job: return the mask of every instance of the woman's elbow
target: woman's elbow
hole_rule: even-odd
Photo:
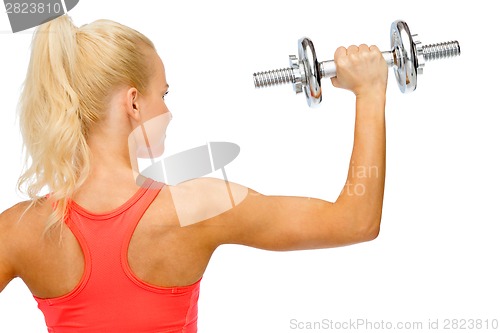
[[[362,226],[358,233],[360,240],[360,242],[366,242],[371,241],[377,238],[379,234],[380,230],[381,220],[381,214],[377,214],[376,216],[366,218],[361,221],[360,225]]]

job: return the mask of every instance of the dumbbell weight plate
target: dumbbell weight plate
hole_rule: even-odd
[[[418,65],[417,56],[417,52],[414,41],[408,26],[404,21],[399,20],[392,23],[390,32],[391,48],[396,54],[394,68],[395,74],[399,88],[403,94],[414,91],[417,85],[417,71]]]
[[[321,103],[322,99],[321,78],[319,65],[313,43],[309,38],[305,37],[298,40],[298,48],[299,62],[302,62],[304,66],[305,74],[307,81],[303,88],[303,90],[306,96],[307,102],[310,107],[316,107]]]

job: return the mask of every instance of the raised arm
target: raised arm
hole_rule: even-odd
[[[212,234],[206,237],[219,245],[227,243],[240,244],[271,250],[291,250],[336,247],[372,240],[377,237],[381,221],[385,174],[385,96],[387,81],[387,66],[378,48],[373,46],[362,45],[338,49],[335,54],[335,60],[337,64],[337,78],[332,79],[332,85],[353,91],[356,96],[356,114],[353,149],[346,182],[342,192],[334,203],[312,198],[280,196],[266,196],[250,190],[245,199],[235,207],[201,224],[215,227],[204,229]],[[211,191],[208,185],[205,192]]]

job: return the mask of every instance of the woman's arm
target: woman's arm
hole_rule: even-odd
[[[332,80],[332,84],[337,87],[352,90],[356,96],[356,114],[353,149],[346,182],[343,190],[335,203],[310,198],[279,196],[268,196],[249,190],[245,199],[232,209],[221,209],[224,213],[200,223],[206,234],[206,240],[213,242],[215,246],[228,243],[245,245],[270,250],[291,250],[334,247],[352,244],[371,240],[377,237],[381,220],[385,175],[385,94],[387,82],[387,66],[378,48],[362,45],[359,47],[339,48],[335,54],[338,77]],[[214,183],[204,180],[204,190],[197,193],[210,193]],[[211,209],[219,204],[215,196],[207,196]],[[212,226],[207,229],[202,226]]]

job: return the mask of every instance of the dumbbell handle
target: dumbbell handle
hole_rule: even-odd
[[[336,77],[337,74],[336,67],[334,60],[328,60],[320,63],[319,66],[321,78],[331,78]],[[394,66],[394,53],[391,51],[383,51],[382,54],[388,66],[390,67]]]

